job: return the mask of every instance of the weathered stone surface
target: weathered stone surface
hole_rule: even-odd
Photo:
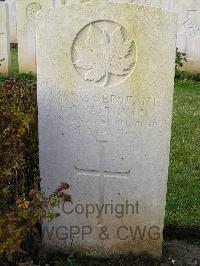
[[[55,0],[55,5],[56,7],[61,5],[65,4],[65,0]]]
[[[17,26],[18,46],[18,50],[19,70],[20,72],[29,73],[29,72],[34,73],[36,73],[36,44],[35,40],[36,30],[36,14],[38,10],[50,7],[53,7],[54,1],[52,0],[18,0],[16,1],[17,13]]]
[[[10,70],[10,46],[9,31],[8,12],[8,8],[7,4],[0,2],[0,73],[3,74],[8,75]]]
[[[199,72],[200,74],[200,1],[196,1],[194,0],[188,1],[174,0],[172,7],[178,14],[178,27],[177,31],[178,35],[177,40],[177,46],[181,52],[186,53],[187,59],[188,62],[185,64],[184,69],[189,72]]]
[[[50,9],[39,12],[37,18],[38,22],[37,41],[39,126],[40,167],[43,190],[49,195],[63,180],[70,183],[73,203],[60,208],[61,216],[50,224],[44,222],[44,243],[49,248],[67,250],[72,244],[72,249],[95,255],[109,255],[113,253],[125,253],[131,251],[138,253],[146,252],[160,257],[162,244],[162,233],[164,220],[170,143],[176,43],[176,15],[159,9],[128,4],[116,4],[96,1],[85,4],[66,5],[57,9]],[[109,235],[108,240],[103,232],[106,226]],[[139,236],[139,230],[144,236]],[[89,207],[89,214],[85,211]]]
[[[17,31],[16,14],[16,0],[6,0],[7,5],[8,3],[9,13],[9,18],[10,34],[10,42],[13,43],[17,43]]]
[[[83,3],[87,3],[92,1],[89,0],[65,0],[65,4],[72,4]]]
[[[178,13],[178,25],[177,32],[178,36],[177,41],[177,47],[179,51],[186,54],[187,60],[188,62],[184,64],[184,70],[191,72],[200,72],[200,13],[200,0],[108,0],[111,2],[115,2],[115,3],[119,2],[134,3],[162,8],[174,11],[174,12]]]

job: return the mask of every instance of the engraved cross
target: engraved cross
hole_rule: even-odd
[[[99,189],[99,201],[100,207],[104,205],[105,204],[104,200],[105,194],[105,178],[127,179],[130,177],[131,170],[130,170],[126,172],[114,172],[106,171],[105,168],[105,145],[108,141],[101,139],[102,140],[98,140],[99,144],[99,170],[91,170],[81,169],[75,166],[75,168],[77,171],[77,175],[96,177],[99,177],[98,181]],[[98,225],[103,225],[103,214],[102,214],[99,219],[99,221]]]

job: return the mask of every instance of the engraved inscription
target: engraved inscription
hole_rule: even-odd
[[[33,2],[29,4],[26,9],[26,14],[29,19],[33,21],[35,21],[36,17],[37,10],[38,12],[42,7],[39,3],[35,2]]]
[[[183,22],[182,26],[182,30],[181,34],[185,34],[186,36],[191,37],[199,36],[200,34],[200,24],[198,18],[197,10],[189,10],[187,11],[188,15],[187,19]]]
[[[76,37],[72,49],[72,58],[75,69],[81,74],[85,81],[92,82],[97,85],[104,86],[114,85],[125,79],[126,76],[130,73],[134,66],[136,61],[136,51],[135,44],[133,40],[128,38],[125,29],[120,25],[110,21],[98,21],[89,24],[80,31]]]
[[[135,135],[135,129],[139,127],[153,127],[157,125],[154,115],[154,110],[156,103],[155,97],[149,96],[141,96],[137,98],[130,95],[123,96],[115,94],[107,94],[102,97],[99,103],[95,103],[91,105],[90,114],[91,112],[91,121],[93,118],[93,124],[97,126],[95,126],[96,130],[94,134],[101,134],[109,132],[113,135],[121,135],[131,136]]]
[[[109,134],[109,136],[136,136],[137,129],[142,128],[147,128],[152,129],[160,125],[161,125],[157,118],[156,110],[159,103],[158,99],[151,95],[140,95],[136,96],[129,94],[120,95],[120,94],[107,93],[99,95],[96,93],[92,95],[84,93],[84,89],[82,89],[83,93],[76,94],[71,93],[59,94],[58,98],[60,99],[57,104],[59,106],[65,106],[68,110],[70,117],[62,117],[62,119],[66,119],[69,124],[69,120],[73,122],[70,126],[70,129],[78,134],[84,131],[84,134],[92,134],[94,137],[99,134]],[[73,112],[73,118],[71,117]]]
[[[190,16],[183,24],[185,31],[185,33],[189,35],[190,36],[194,36],[198,34],[200,35],[200,26],[196,20],[191,18]]]

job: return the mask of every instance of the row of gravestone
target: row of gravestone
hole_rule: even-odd
[[[11,43],[17,43],[17,27],[16,10],[16,0],[2,0],[4,1],[8,4],[9,10],[9,16],[10,32],[10,39]],[[64,1],[66,0],[55,0],[55,6],[59,6],[60,4],[64,4]],[[34,2],[36,1],[31,1]]]
[[[157,257],[161,255],[163,236],[169,157],[176,47],[176,17],[174,13],[155,8],[123,3],[118,4],[100,0],[83,3],[71,4],[56,8],[47,8],[38,12],[36,37],[37,63],[37,79],[40,163],[41,189],[49,195],[64,181],[70,184],[70,193],[74,202],[59,207],[60,216],[51,223],[43,222],[43,242],[49,250],[79,251],[85,254],[105,256],[130,252],[141,253],[146,252]],[[35,62],[35,49],[35,14],[38,9],[52,6],[52,0],[35,0],[35,2],[20,0],[17,5],[18,19],[18,36],[20,60],[24,60],[24,70],[36,71],[29,59]]]
[[[9,10],[10,38],[11,43],[16,43],[18,38],[19,48],[19,68],[20,72],[29,72],[36,73],[35,39],[35,24],[34,19],[36,11],[44,7],[54,6],[54,5],[58,6],[62,4],[69,4],[79,2],[88,2],[90,1],[72,0],[56,0],[54,4],[54,0],[44,1],[37,0],[35,1],[30,0],[26,1],[17,0],[5,0],[8,4]],[[178,36],[177,41],[177,45],[179,52],[186,53],[187,61],[184,67],[187,72],[200,72],[200,5],[200,1],[196,0],[146,0],[109,0],[112,2],[133,3],[152,6],[172,10],[178,13],[178,28],[177,32]],[[18,6],[16,16],[16,1]]]
[[[44,0],[34,1],[26,0],[12,1],[9,0],[5,1],[0,1],[0,13],[1,11],[0,24],[1,29],[0,36],[0,61],[1,59],[0,73],[9,74],[10,70],[10,53],[9,44],[18,42],[18,55],[19,71],[24,73],[28,73],[30,72],[34,74],[36,73],[36,38],[35,40],[36,32],[36,15],[37,11],[41,9],[55,6],[54,0]],[[56,1],[56,5],[62,4],[62,0]]]

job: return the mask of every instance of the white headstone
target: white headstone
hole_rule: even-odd
[[[8,7],[6,3],[4,3],[0,2],[0,73],[3,74],[8,75],[10,71],[10,47],[9,30],[8,11]]]
[[[65,5],[61,8],[45,10],[38,13],[37,50],[38,76],[39,132],[40,154],[40,167],[43,189],[48,195],[63,181],[67,181],[71,186],[72,204],[67,204],[60,208],[61,216],[50,224],[44,222],[44,242],[47,247],[58,248],[65,250],[72,245],[72,249],[95,255],[132,252],[139,253],[146,252],[160,257],[162,245],[162,232],[164,223],[171,127],[176,43],[176,14],[158,9],[130,4],[115,4],[97,0],[86,4]]]
[[[17,43],[17,31],[16,14],[16,0],[6,0],[7,5],[8,3],[9,13],[9,17],[10,33],[10,42],[13,43]]]
[[[52,0],[16,0],[17,14],[17,25],[18,47],[18,51],[19,71],[20,73],[24,72],[25,73],[36,73],[36,39],[35,41],[36,33],[36,15],[39,10],[50,7],[53,7],[54,1]]]
[[[187,1],[174,0],[174,4],[173,7],[175,11],[179,13],[178,20],[178,27],[177,34],[178,32],[177,42],[177,46],[180,52],[186,53],[187,61],[189,61],[185,64],[184,69],[189,72],[199,72],[200,74],[200,1],[191,1],[185,0]]]

